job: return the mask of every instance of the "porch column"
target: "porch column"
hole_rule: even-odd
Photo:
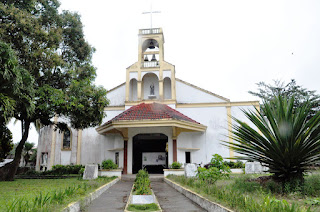
[[[163,100],[164,98],[164,91],[163,80],[159,80],[159,96],[160,100]]]
[[[128,166],[127,167],[128,151],[128,128],[123,128],[125,129],[118,129],[123,138],[124,142],[124,150],[123,154],[124,152],[123,163],[123,174],[127,174],[127,170]]]
[[[181,129],[176,127],[173,127],[172,130],[173,130],[172,132],[173,150],[172,148],[173,152],[173,162],[177,162],[177,138],[180,133],[181,133]]]
[[[140,101],[144,98],[142,92],[142,81],[138,80],[140,81],[137,81],[137,100]]]
[[[123,164],[124,162],[123,167],[123,174],[127,174],[127,156],[128,142],[128,138],[125,138],[124,141],[124,159]]]
[[[176,162],[177,160],[177,142],[176,138],[174,139],[173,140],[173,162]]]

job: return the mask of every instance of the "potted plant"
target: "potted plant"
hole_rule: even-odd
[[[184,175],[184,169],[180,167],[182,167],[182,163],[177,162],[173,162],[169,167],[169,169],[163,169],[164,173],[164,177],[165,177],[170,174],[175,175]]]
[[[114,163],[113,160],[109,159],[107,160],[102,161],[102,163],[100,167],[101,169],[99,171],[99,176],[106,176],[110,177],[112,176],[116,176],[121,178],[121,175],[122,169],[119,169],[117,165],[117,164]]]

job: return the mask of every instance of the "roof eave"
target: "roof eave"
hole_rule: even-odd
[[[207,127],[207,126],[197,123],[190,122],[181,120],[167,119],[163,119],[159,120],[138,120],[130,121],[126,120],[116,121],[106,124],[103,125],[95,129],[100,134],[104,134],[112,132],[117,129],[127,128],[131,128],[136,127],[134,128],[147,127],[177,127],[182,129],[182,131],[189,132],[202,132],[206,131]]]

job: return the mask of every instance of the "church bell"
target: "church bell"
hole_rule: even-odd
[[[147,55],[146,55],[144,59],[145,62],[149,61]]]
[[[153,41],[150,41],[148,49],[149,48],[150,49],[154,49],[155,47]]]
[[[152,61],[157,61],[154,53],[151,60]]]

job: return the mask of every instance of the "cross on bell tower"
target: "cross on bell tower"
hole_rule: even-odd
[[[150,29],[152,29],[152,14],[155,13],[162,13],[159,11],[153,11],[152,8],[152,4],[151,2],[150,11],[144,12],[141,14],[150,14]]]

